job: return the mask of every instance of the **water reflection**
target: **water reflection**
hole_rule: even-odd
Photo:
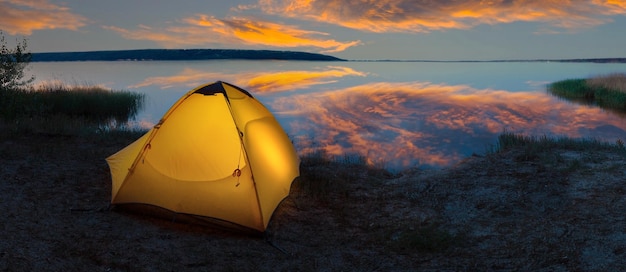
[[[146,110],[139,114],[139,125],[149,127],[158,121],[166,110],[187,91],[202,84],[218,80],[230,82],[251,92],[275,114],[302,154],[322,149],[332,155],[356,154],[365,156],[372,164],[395,169],[417,166],[441,167],[453,164],[474,153],[483,153],[496,142],[497,136],[504,130],[532,135],[550,135],[574,137],[592,137],[613,142],[618,139],[626,140],[626,123],[623,117],[596,107],[567,102],[546,93],[545,84],[571,77],[585,77],[590,74],[601,74],[626,69],[623,65],[532,63],[388,63],[352,62],[330,63],[298,62],[207,61],[203,62],[167,62],[37,63],[38,80],[47,70],[55,79],[57,71],[65,71],[65,77],[110,83],[109,88],[128,89],[147,94]]]
[[[196,87],[206,83],[207,79],[214,78],[221,78],[227,76],[222,73],[210,72],[188,68],[182,69],[182,71],[175,75],[170,76],[154,77],[149,77],[145,79],[141,82],[129,86],[129,88],[133,89],[151,86],[158,86],[162,89],[167,89],[175,87],[186,87],[192,89]]]
[[[186,68],[179,73],[171,76],[155,77],[151,77],[147,78],[141,82],[130,86],[130,88],[139,88],[149,86],[158,86],[162,89],[171,88],[175,86],[185,86],[191,88],[207,83],[207,79],[218,79],[255,90],[257,94],[283,92],[309,88],[315,85],[331,83],[336,82],[338,78],[349,76],[358,76],[365,77],[366,73],[356,71],[350,67],[333,66],[329,66],[321,70],[312,70],[264,72],[224,73],[208,72],[200,70]]]
[[[358,76],[365,77],[366,73],[356,71],[348,67],[333,66],[329,66],[328,69],[321,71],[290,71],[275,73],[269,73],[256,75],[248,80],[244,80],[243,84],[254,90],[258,93],[272,93],[309,88],[315,85],[326,84],[335,82],[340,78],[348,76]]]
[[[298,150],[303,153],[312,152],[320,148],[332,155],[357,154],[366,156],[370,163],[396,169],[415,166],[444,166],[452,164],[473,153],[484,153],[503,130],[536,135],[554,135],[574,137],[594,137],[614,141],[616,137],[626,137],[626,122],[597,108],[577,106],[554,98],[542,92],[509,92],[501,90],[477,89],[463,85],[452,86],[425,82],[411,82],[397,83],[379,82],[329,91],[278,98],[271,103],[271,107],[286,120],[286,130],[295,136]]]

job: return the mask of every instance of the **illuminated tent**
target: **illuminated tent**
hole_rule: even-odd
[[[299,159],[288,137],[272,114],[248,92],[230,84],[220,81],[190,90],[168,110],[157,125],[136,141],[106,159],[112,175],[112,204],[135,203],[153,205],[178,213],[219,219],[264,232],[276,207],[288,195],[292,181],[299,175]]]

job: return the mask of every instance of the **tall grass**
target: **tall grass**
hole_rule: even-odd
[[[611,74],[609,75],[596,77],[586,80],[586,85],[596,90],[596,102],[603,107],[619,109],[626,111],[626,74],[622,73],[623,74]]]
[[[551,93],[560,97],[574,99],[584,99],[590,101],[594,99],[595,94],[593,89],[589,87],[586,83],[586,79],[567,79],[561,81],[555,82],[549,85],[548,89]]]
[[[610,109],[622,112],[626,112],[626,74],[621,74],[611,74],[604,76],[600,76],[588,79],[568,79],[552,83],[548,87],[549,92],[559,97],[588,104],[594,104],[606,109]]]
[[[82,86],[68,86],[61,84],[50,84],[37,87],[0,90],[0,119],[13,125],[15,129],[33,130],[44,131],[55,134],[60,133],[64,134],[67,127],[90,127],[94,128],[116,124],[122,124],[135,117],[143,105],[144,95],[127,91],[116,91],[97,86],[86,85]]]
[[[70,88],[63,86],[56,86],[42,86],[33,92],[34,98],[44,103],[44,113],[51,113],[62,114],[70,116],[80,116],[96,122],[106,122],[112,119],[119,122],[124,122],[135,116],[143,105],[144,98],[142,94],[134,93],[127,91],[114,91],[97,86],[78,86]]]
[[[626,93],[626,73],[615,73],[591,78],[586,81],[587,85],[593,88],[604,88],[617,91],[619,92]]]

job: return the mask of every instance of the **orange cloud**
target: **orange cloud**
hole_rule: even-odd
[[[608,11],[606,12],[609,14],[622,14],[626,13],[626,1],[622,0],[593,0],[594,4],[605,7]]]
[[[50,3],[46,0],[34,0],[30,1],[10,0],[0,0],[0,29],[11,35],[30,35],[33,31],[49,29],[62,29],[77,30],[86,24],[87,19],[82,16],[72,13],[69,8]]]
[[[504,130],[535,135],[553,134],[574,137],[587,137],[590,131],[599,131],[599,124],[626,133],[626,123],[616,118],[609,118],[601,109],[590,107],[581,107],[550,96],[544,92],[513,92],[485,89],[476,89],[463,85],[447,85],[424,82],[407,82],[397,83],[379,82],[330,91],[295,95],[276,98],[269,106],[282,118],[295,120],[289,123],[286,130],[295,137],[297,149],[304,154],[323,150],[330,155],[357,154],[367,157],[370,163],[395,168],[400,168],[418,165],[447,166],[474,153],[483,153],[490,144],[495,144],[496,137]]]
[[[293,26],[279,24],[261,20],[255,20],[243,18],[219,19],[206,15],[197,15],[197,16],[180,20],[179,25],[167,27],[163,29],[154,29],[145,25],[136,30],[130,30],[112,26],[104,26],[105,29],[114,31],[129,39],[140,40],[149,40],[157,42],[167,47],[175,47],[183,45],[229,44],[239,47],[243,44],[257,46],[268,46],[284,48],[306,47],[319,48],[321,52],[338,52],[360,44],[360,41],[341,42],[333,39],[324,39],[327,33],[303,30]]]
[[[220,73],[208,72],[192,69],[185,69],[176,75],[161,77],[154,77],[148,78],[139,83],[129,86],[129,88],[137,88],[151,86],[160,86],[161,90],[178,86],[184,86],[188,88],[192,88],[208,82],[219,80],[232,82],[236,85],[241,86],[256,94],[276,93],[279,92],[292,91],[311,87],[311,86],[335,82],[339,78],[349,76],[365,76],[365,73],[359,72],[347,67],[331,66],[321,70],[305,71],[307,70],[256,73]]]
[[[574,0],[570,1],[550,0],[502,1],[487,1],[479,0],[457,1],[403,0],[381,0],[377,1],[361,0],[352,1],[334,0],[295,0],[291,1],[277,0],[259,0],[259,8],[266,13],[294,18],[298,18],[334,24],[369,32],[426,32],[445,29],[465,29],[484,24],[494,24],[509,23],[521,21],[528,22],[542,22],[554,27],[567,30],[593,27],[611,21],[605,15],[626,15],[626,4],[619,0]]]

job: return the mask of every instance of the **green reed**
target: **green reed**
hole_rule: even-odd
[[[87,131],[95,131],[103,127],[122,126],[129,120],[135,117],[143,105],[145,95],[126,91],[109,90],[99,86],[84,85],[80,86],[68,86],[60,84],[50,84],[45,86],[15,89],[6,89],[0,90],[0,120],[8,130],[18,134],[26,133],[67,134],[80,134]]]
[[[51,116],[65,116],[69,118],[79,118],[92,123],[103,124],[113,121],[122,123],[134,117],[143,106],[144,95],[127,91],[116,91],[97,86],[82,86],[47,85],[36,88],[0,91],[0,106],[2,106],[0,117],[5,119],[28,118],[45,118]]]
[[[548,92],[562,98],[582,103],[596,105],[602,108],[613,110],[620,112],[626,112],[626,74],[611,74],[606,76],[600,76],[588,79],[568,79],[552,83],[548,87]]]

